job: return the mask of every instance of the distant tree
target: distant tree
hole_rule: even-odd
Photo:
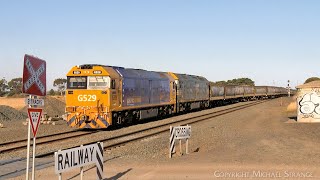
[[[0,80],[0,96],[4,96],[6,94],[8,87],[7,82],[4,78]]]
[[[9,95],[11,96],[17,94],[21,94],[22,92],[22,78],[16,78],[12,79],[12,80],[8,82],[8,86],[10,90]]]
[[[57,93],[52,89],[50,89],[50,92],[49,90],[48,95],[53,96]]]
[[[212,85],[224,86],[229,85],[245,85],[254,86],[255,84],[255,82],[249,78],[238,78],[236,79],[229,80],[227,81],[223,81],[211,82]]]
[[[254,81],[248,78],[238,78],[236,79],[228,80],[227,83],[229,85],[246,85],[253,86],[255,85]]]
[[[314,81],[320,80],[320,78],[318,77],[311,77],[307,79],[304,83],[304,84]]]
[[[55,87],[57,87],[59,92],[60,92],[61,96],[62,96],[66,88],[66,86],[67,80],[63,78],[57,78],[59,79],[55,79],[53,85]]]

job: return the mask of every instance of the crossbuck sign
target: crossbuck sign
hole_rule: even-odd
[[[46,94],[46,63],[45,61],[35,57],[29,55],[25,55],[24,60],[23,82],[23,93],[25,93],[31,95],[45,96]]]

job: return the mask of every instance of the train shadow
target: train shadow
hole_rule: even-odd
[[[119,173],[116,175],[110,178],[105,178],[105,180],[112,179],[117,179],[121,177],[133,169],[131,168],[129,169],[128,170],[121,173]],[[120,158],[120,156],[116,156],[116,157],[111,158],[103,161],[103,163],[105,163],[112,160],[119,158]],[[75,178],[80,176],[80,173],[78,173],[73,176],[69,178],[68,179],[68,180],[75,179]],[[94,169],[97,167],[95,166],[89,168],[85,170],[83,171],[86,172],[92,169]]]
[[[132,170],[132,168],[127,169],[126,171],[122,172],[119,173],[114,176],[113,176],[109,178],[105,178],[104,180],[113,180],[121,178],[123,176]]]
[[[289,116],[288,118],[291,120],[297,121],[297,116]]]

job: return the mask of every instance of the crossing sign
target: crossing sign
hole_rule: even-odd
[[[26,104],[32,106],[44,106],[44,99],[38,99],[26,98],[25,101]]]
[[[46,61],[40,59],[29,55],[25,55],[24,60],[23,81],[23,85],[22,92],[31,95],[45,96],[46,94]]]
[[[190,138],[191,134],[191,126],[177,126],[179,127],[174,127],[174,135],[175,137],[173,138],[178,139],[185,139]]]
[[[42,109],[32,108],[28,108],[28,114],[29,118],[33,133],[34,137],[36,137],[37,132],[40,121],[40,120],[42,113]]]

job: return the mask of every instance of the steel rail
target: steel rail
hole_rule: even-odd
[[[157,129],[182,122],[191,121],[183,124],[191,124],[209,119],[227,114],[256,105],[266,102],[266,100],[262,101],[260,101],[242,105],[233,107],[226,109],[221,110],[196,116],[183,119],[176,121],[166,123],[143,129],[130,132],[116,136],[98,140],[101,142],[107,143],[106,142],[137,134],[146,132],[152,130]],[[117,146],[119,144],[124,144],[135,140],[127,140],[125,141],[105,146],[104,149],[106,149]],[[57,150],[44,153],[37,155],[36,158],[39,158],[53,155],[58,149]],[[88,145],[94,143],[96,143],[96,141],[94,142],[90,142],[82,144],[83,146]],[[161,131],[161,132],[168,131],[170,130],[167,128],[166,129]],[[151,134],[153,135],[158,134],[160,133],[158,132]],[[79,145],[71,147],[70,148],[78,147]],[[194,120],[194,119],[196,118],[200,118],[202,119]],[[142,137],[138,139],[142,139],[144,137]],[[148,135],[148,137],[151,136],[151,135]],[[60,149],[63,150],[65,149]]]
[[[71,131],[63,132],[59,133],[51,134],[46,135],[37,137],[37,140],[40,140],[38,139],[54,136],[61,135],[69,133],[81,131],[79,130],[73,130]],[[13,144],[24,142],[28,140],[27,138],[25,139],[24,139],[12,141],[1,143],[0,142],[0,147],[8,145]]]
[[[38,138],[37,146],[38,145],[39,145],[48,143],[57,141],[64,140],[90,134],[95,133],[97,132],[90,132],[72,131],[68,131],[70,132],[65,132],[56,134],[43,136]],[[0,153],[5,153],[21,149],[26,148],[27,145],[25,144],[20,144],[21,143],[26,143],[27,140],[24,141],[20,140],[22,141],[10,142],[12,143],[7,143],[7,145],[3,145],[0,149]],[[53,138],[56,136],[61,136],[66,134],[70,135],[68,136],[67,136],[59,138]],[[73,134],[73,133],[79,133],[74,135]],[[1,148],[5,147],[6,148],[2,149]],[[15,145],[18,143],[19,145]],[[45,140],[48,139],[49,137],[49,140]]]

